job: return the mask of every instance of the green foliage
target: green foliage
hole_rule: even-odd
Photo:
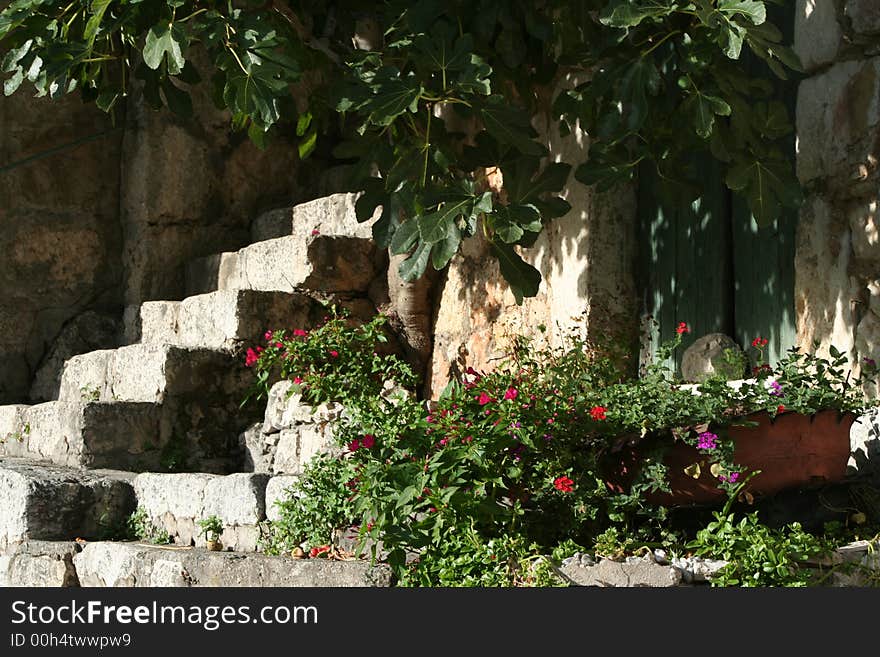
[[[160,545],[169,544],[173,542],[171,536],[166,530],[156,527],[150,519],[146,511],[143,507],[138,507],[126,521],[124,534],[125,538],[132,540],[138,540]]]
[[[688,546],[698,554],[731,562],[711,579],[713,586],[765,587],[770,586],[804,587],[810,583],[812,576],[810,570],[804,567],[804,562],[828,551],[830,547],[820,539],[804,531],[799,523],[792,523],[778,530],[771,529],[760,523],[756,512],[748,514],[737,521],[733,513],[716,512],[714,521],[710,522],[706,528],[698,532],[696,540]]]
[[[357,476],[352,461],[326,456],[318,456],[307,465],[301,477],[285,491],[285,498],[276,503],[279,519],[268,524],[268,530],[262,541],[263,550],[270,555],[287,554],[302,544],[312,547],[336,544],[336,530],[346,528],[354,522],[355,517],[351,486]]]
[[[7,96],[29,82],[40,95],[57,96],[75,91],[110,112],[126,97],[133,76],[142,83],[147,102],[185,116],[193,112],[190,89],[203,80],[211,82],[215,104],[230,111],[233,123],[262,147],[280,121],[295,123],[301,158],[311,156],[322,133],[336,132],[335,156],[354,165],[351,189],[366,192],[357,209],[363,221],[381,204],[383,211],[373,230],[378,243],[408,257],[399,268],[406,281],[420,277],[429,265],[442,270],[465,238],[480,233],[487,239],[517,300],[537,294],[541,275],[513,247],[530,247],[545,224],[571,209],[559,195],[576,164],[575,179],[603,190],[633,178],[638,164],[651,162],[670,186],[692,196],[699,192],[700,174],[690,166],[695,153],[708,151],[724,165],[726,185],[745,196],[759,222],[768,223],[801,198],[782,144],[792,129],[783,104],[772,100],[769,81],[747,75],[740,60],[747,52],[766,63],[768,73],[783,79],[800,64],[768,19],[764,0],[514,0],[392,0],[382,3],[300,0],[231,3],[214,0],[16,0],[0,13],[0,49]],[[589,162],[550,162],[548,146],[533,126],[540,123],[567,135],[576,123],[591,136]],[[490,166],[503,172],[504,190],[492,197],[482,173]],[[360,19],[372,19],[379,27],[369,39],[362,32],[352,45]],[[292,95],[307,70],[307,92]]]
[[[647,503],[646,492],[668,489],[662,451],[675,440],[683,440],[698,450],[701,459],[691,467],[705,467],[734,499],[750,476],[733,459],[733,446],[725,430],[756,412],[781,413],[780,402],[802,414],[832,408],[850,412],[867,406],[858,386],[844,375],[839,353],[829,359],[793,352],[774,370],[757,366],[756,377],[736,389],[719,376],[691,389],[683,388],[660,363],[681,343],[681,332],[667,344],[642,377],[634,380],[618,368],[618,355],[577,339],[557,349],[540,349],[519,337],[509,358],[490,374],[469,369],[451,383],[429,411],[410,394],[388,395],[382,377],[406,373],[395,358],[375,354],[379,325],[348,329],[338,317],[313,332],[252,354],[258,373],[281,366],[284,376],[300,379],[300,391],[307,400],[340,402],[346,410],[333,432],[342,457],[322,457],[298,480],[288,501],[281,504],[282,520],[272,524],[267,551],[284,553],[304,542],[314,546],[333,543],[334,531],[358,523],[362,541],[381,546],[402,581],[412,583],[515,583],[527,577],[521,563],[566,542],[592,546],[603,556],[619,556],[634,548],[678,539],[665,528],[667,509]],[[643,454],[636,477],[624,489],[608,484],[609,474],[620,464],[621,446],[655,438],[658,448]],[[789,532],[784,538],[794,547],[802,545],[802,537]],[[735,531],[757,534],[758,530],[748,522]],[[714,526],[703,535],[707,547],[715,534]],[[772,577],[788,577],[781,566]],[[725,531],[723,540],[732,540],[734,530]],[[415,564],[406,556],[419,554]]]
[[[220,518],[215,515],[208,516],[210,517],[199,520],[197,524],[202,530],[201,534],[204,535],[207,541],[214,541],[218,540],[223,531],[223,524]]]

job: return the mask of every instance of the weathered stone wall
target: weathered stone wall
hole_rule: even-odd
[[[122,130],[116,130],[90,141],[0,172],[0,373],[0,403],[26,399],[34,375],[62,328],[88,309],[109,313],[121,307],[121,265],[122,233],[118,218]],[[55,148],[114,128],[108,116],[72,97],[55,102],[22,94],[0,99],[0,168]]]
[[[635,197],[631,186],[600,194],[576,181],[572,174],[563,194],[573,208],[566,216],[553,220],[544,230],[533,247],[522,251],[523,258],[540,271],[543,278],[538,295],[517,306],[513,295],[500,275],[498,265],[488,253],[488,245],[479,235],[465,242],[461,252],[453,258],[438,298],[434,334],[433,358],[428,393],[437,396],[448,381],[452,369],[465,363],[480,370],[491,369],[507,351],[512,336],[524,335],[538,339],[536,343],[555,348],[569,335],[600,341],[607,337],[633,344],[637,329],[638,299],[634,274],[636,243]],[[577,129],[566,139],[552,133],[546,141],[553,158],[577,165],[586,159],[589,139]]]
[[[832,344],[856,361],[863,357],[877,358],[880,351],[880,239],[878,210],[880,171],[880,5],[874,0],[798,0],[796,5],[795,48],[805,66],[807,76],[800,84],[797,101],[797,174],[806,191],[806,201],[801,211],[797,237],[795,293],[798,345],[807,349],[817,340],[824,352]]]
[[[228,116],[212,107],[205,87],[193,93],[197,120],[182,121],[167,111],[155,112],[144,105],[136,88],[115,119],[72,96],[57,101],[30,98],[26,90],[0,101],[0,168],[16,162],[21,164],[0,173],[0,344],[0,402],[52,399],[64,359],[77,353],[117,346],[121,339],[120,323],[124,305],[154,299],[180,299],[184,296],[185,264],[197,256],[238,248],[250,242],[249,224],[261,211],[299,201],[296,189],[297,155],[292,143],[280,142],[261,152],[243,134],[230,131]],[[47,151],[82,140],[86,141],[44,156]]]

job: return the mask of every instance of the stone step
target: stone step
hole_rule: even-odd
[[[319,453],[334,453],[333,423],[343,418],[343,407],[337,403],[324,403],[314,407],[305,403],[296,386],[291,381],[280,381],[270,389],[263,424],[254,424],[239,436],[239,443],[244,451],[245,469],[255,472],[263,472],[275,474],[300,474],[308,461]]]
[[[209,399],[234,397],[236,405],[243,398],[253,378],[240,360],[225,352],[209,349],[198,349],[166,344],[135,344],[115,349],[94,351],[72,357],[66,362],[62,373],[59,397],[60,401],[120,401],[161,403],[172,397],[191,395],[195,393]]]
[[[136,505],[131,473],[107,470],[85,471],[27,459],[1,457],[0,462],[0,551],[9,552],[11,548],[27,540],[71,540],[77,538],[100,539],[117,535]]]
[[[156,404],[131,402],[74,402],[56,401],[30,406],[0,406],[0,457],[22,457],[44,460],[62,466],[84,468],[124,468],[131,470],[152,466],[157,469],[161,460],[161,449],[164,444],[160,409]]]
[[[257,550],[260,536],[259,524],[266,519],[266,488],[270,477],[265,474],[241,473],[222,476],[203,473],[142,473],[133,480],[139,509],[144,511],[147,519],[155,528],[167,532],[176,544],[203,546],[207,543],[197,522],[213,515],[219,518],[224,528],[220,538],[225,549],[244,552]]]
[[[197,586],[254,587],[386,587],[392,584],[391,570],[387,565],[358,560],[338,561],[318,558],[297,560],[287,557],[221,552],[210,552],[200,548],[188,548],[155,546],[138,543],[96,542],[87,544],[81,552],[72,557],[80,585],[86,587],[192,587]]]
[[[56,401],[5,411],[10,407],[0,407],[0,456],[36,458],[64,466],[83,468],[119,468],[134,472],[157,471],[194,471],[218,473],[241,471],[244,465],[244,454],[236,436],[260,414],[255,407],[237,408],[236,398],[215,402],[209,397],[202,399],[196,393],[171,399],[162,403],[117,401],[99,402]]]
[[[238,251],[217,254],[193,261],[187,268],[187,292],[191,295],[229,289],[247,289],[292,292],[300,288],[325,293],[366,293],[371,283],[383,272],[387,257],[384,251],[377,248],[371,237],[373,219],[359,224],[354,217],[356,194],[336,194],[305,204],[264,214],[255,221],[251,232],[256,242]]]
[[[0,587],[75,587],[79,585],[73,561],[73,556],[80,551],[81,547],[76,541],[55,541],[27,540],[5,555],[0,555]]]
[[[322,305],[308,296],[298,293],[251,290],[222,290],[190,297],[180,301],[150,301],[126,311],[125,336],[128,343],[169,344],[188,347],[235,351],[246,344],[260,342],[266,329],[295,328],[309,328],[319,322],[326,312]]]
[[[313,230],[323,235],[352,237],[366,239],[372,239],[372,225],[378,217],[377,213],[369,220],[361,223],[356,220],[356,203],[360,193],[335,193],[288,208],[282,208],[263,213],[251,225],[251,237],[253,242],[263,241],[301,233],[311,234]]]

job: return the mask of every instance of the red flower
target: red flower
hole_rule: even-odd
[[[606,408],[601,406],[595,406],[590,410],[590,414],[593,419],[598,421],[606,419]]]
[[[296,329],[293,331],[293,335],[297,337],[306,337],[308,332],[302,329]]]
[[[375,439],[373,435],[369,434],[365,434],[362,439],[361,443],[364,448],[369,449],[373,447],[375,443]]]
[[[338,357],[339,356],[339,352],[336,350],[330,350],[329,353],[330,356],[334,358]]]
[[[784,405],[781,405],[777,406],[777,414],[783,413],[786,410]]]
[[[752,340],[752,346],[758,348],[762,348],[768,344],[768,340],[759,336]]]
[[[247,348],[245,364],[248,367],[255,365],[259,359],[258,353],[251,348]]]
[[[350,452],[354,452],[358,450],[360,447],[360,442],[358,439],[354,439],[349,443],[348,448]]]
[[[268,341],[272,340],[273,334],[272,330],[267,330],[264,335],[264,339],[268,342]]]
[[[329,553],[330,549],[330,545],[326,545],[318,547],[314,547],[310,550],[309,555],[311,558],[315,558],[322,554]]]
[[[477,399],[479,404],[483,406],[491,402],[492,398],[485,392],[482,392]]]
[[[518,390],[510,386],[505,393],[504,398],[506,400],[515,400],[518,395]]]
[[[554,487],[558,490],[562,492],[567,493],[573,492],[574,488],[574,482],[569,478],[565,476],[559,476],[554,481]]]
[[[293,383],[297,385],[301,384],[303,383],[303,379],[301,377],[297,376],[293,379]]]
[[[677,327],[676,330],[677,334],[681,335],[682,334],[686,333],[690,333],[690,329],[685,322],[680,322]]]
[[[312,229],[311,234],[312,236],[316,236],[320,235],[320,231],[317,229]]]
[[[275,345],[275,347],[280,348],[284,347],[282,346],[284,345],[280,342],[276,342]]]

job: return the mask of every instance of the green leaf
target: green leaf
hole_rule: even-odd
[[[530,123],[530,117],[525,110],[512,105],[501,96],[491,96],[486,103],[482,104],[479,110],[479,114],[487,131],[501,143],[512,145],[523,154],[537,156],[545,155],[546,148],[532,139],[535,133]]]
[[[298,143],[298,153],[300,161],[307,159],[312,154],[316,147],[318,134],[316,126],[311,126],[304,138]]]
[[[8,96],[12,95],[20,86],[24,79],[24,75],[23,70],[19,68],[15,72],[11,77],[4,82],[4,94]]]
[[[409,251],[411,247],[415,244],[419,236],[419,229],[418,222],[413,218],[402,223],[395,232],[391,241],[390,246],[391,253],[395,255],[400,255]]]
[[[368,121],[379,126],[388,126],[399,116],[407,111],[414,113],[418,111],[418,102],[424,89],[413,75],[405,78],[398,77],[381,83],[376,86],[374,95],[363,103],[363,108],[369,111]]]
[[[493,253],[499,262],[501,273],[509,285],[518,305],[522,304],[524,297],[533,297],[537,295],[541,280],[541,275],[539,271],[524,261],[513,249],[510,245],[492,241],[491,245]]]
[[[459,228],[453,224],[446,238],[435,244],[432,253],[432,264],[435,270],[439,271],[444,268],[458,251],[461,240],[461,234]]]
[[[802,201],[802,193],[799,183],[792,172],[789,164],[779,153],[761,160],[741,161],[733,165],[728,171],[725,182],[730,189],[743,193],[748,201],[749,207],[759,226],[769,225],[780,216],[782,207],[796,208]]]
[[[718,6],[719,11],[728,14],[739,14],[744,16],[750,20],[754,25],[760,25],[766,21],[766,9],[763,2],[752,0],[721,0]]]
[[[87,23],[83,35],[87,42],[90,49],[93,45],[105,13],[112,0],[93,0],[91,7],[92,14]]]
[[[143,61],[151,69],[156,70],[161,66],[163,59],[167,54],[167,61],[168,73],[174,75],[180,73],[186,63],[182,53],[180,38],[181,34],[177,28],[164,23],[151,28],[147,34],[143,51]]]
[[[635,27],[645,20],[671,15],[675,10],[675,5],[667,0],[612,0],[601,12],[599,16],[600,22],[605,25],[622,28]]]
[[[296,126],[296,135],[299,137],[303,137],[306,133],[310,126],[313,118],[311,112],[306,111],[299,115]]]
[[[703,139],[708,139],[712,133],[716,115],[729,116],[731,112],[730,106],[721,98],[703,93],[696,89],[683,104],[682,109],[693,118],[696,133]]]
[[[401,278],[405,281],[413,281],[421,277],[425,270],[427,265],[432,247],[432,245],[427,243],[420,243],[418,247],[409,258],[401,263],[398,269]]]
[[[422,241],[431,244],[444,240],[448,235],[455,219],[463,214],[473,202],[473,197],[466,197],[457,201],[444,203],[438,210],[421,216],[417,218],[419,233]]]

